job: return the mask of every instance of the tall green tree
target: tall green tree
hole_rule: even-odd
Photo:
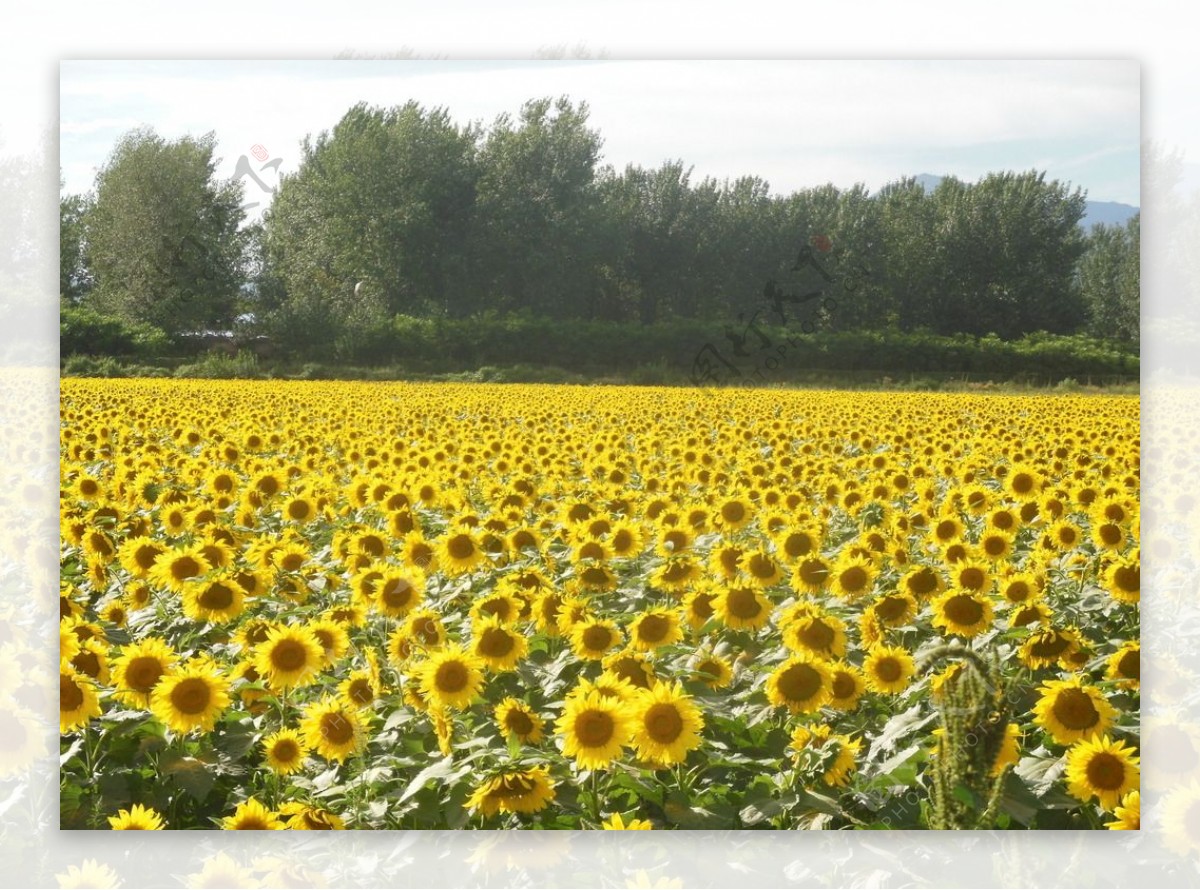
[[[87,246],[85,234],[85,218],[91,203],[89,195],[65,195],[60,198],[59,260],[60,268],[60,298],[65,305],[75,305],[83,300],[93,283],[87,255]],[[65,184],[60,179],[60,187]]]
[[[98,309],[134,321],[144,321],[173,334],[216,326],[225,327],[232,322],[242,275],[243,241],[237,230],[241,221],[242,185],[234,180],[219,181],[215,175],[215,134],[167,141],[148,128],[127,132],[96,177],[95,202],[86,215],[85,235],[96,288],[89,299]]]
[[[1140,334],[1140,214],[1136,214],[1124,226],[1096,225],[1090,233],[1086,252],[1079,262],[1079,285],[1089,313],[1088,331],[1095,336],[1136,344]]]
[[[585,101],[574,106],[566,97],[544,98],[525,103],[515,120],[505,113],[495,120],[479,152],[477,258],[488,300],[485,308],[501,311],[519,309],[556,317],[580,317],[601,284],[599,277],[600,258],[593,235],[601,210],[597,168],[602,142],[598,132],[588,126],[589,109]]]

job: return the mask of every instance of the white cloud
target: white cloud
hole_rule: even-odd
[[[892,62],[816,61],[538,63],[467,71],[428,72],[429,63],[393,62],[394,75],[381,74],[381,64],[344,61],[276,66],[248,63],[149,63],[149,76],[136,74],[135,63],[63,63],[61,84],[64,133],[101,131],[101,121],[147,121],[166,137],[215,130],[225,162],[221,173],[229,175],[238,156],[261,142],[290,169],[298,160],[302,136],[329,128],[357,101],[391,106],[413,99],[427,106],[444,105],[458,121],[478,120],[488,124],[502,111],[515,113],[527,98],[565,94],[590,103],[592,123],[605,137],[604,160],[620,168],[629,162],[653,166],[670,157],[695,165],[695,176],[732,177],[749,173],[763,175],[777,192],[828,181],[844,185],[861,180],[875,187],[900,174],[946,171],[929,165],[948,154],[988,148],[991,158],[998,143],[1039,142],[1070,142],[1072,147],[1052,156],[1079,155],[1079,144],[1096,143],[1087,153],[1138,147],[1138,66],[1127,62]],[[893,169],[888,158],[931,158],[918,169]],[[353,64],[368,74],[344,76]]]

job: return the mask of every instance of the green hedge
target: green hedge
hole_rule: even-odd
[[[169,347],[168,338],[162,330],[143,322],[129,322],[119,318],[102,314],[90,308],[65,307],[60,310],[60,353],[62,357],[79,356],[129,358],[146,358],[162,356]]]

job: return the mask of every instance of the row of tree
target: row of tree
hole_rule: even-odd
[[[445,109],[426,109],[414,102],[393,109],[353,106],[332,130],[305,140],[297,169],[283,178],[262,222],[242,226],[242,182],[216,180],[213,135],[170,142],[145,129],[127,133],[97,176],[94,193],[63,197],[61,290],[65,301],[162,328],[170,334],[230,326],[240,314],[296,356],[387,323],[396,315],[451,318],[514,313],[564,320],[655,323],[681,319],[711,319],[717,324],[791,302],[817,291],[837,294],[836,326],[844,330],[923,330],[1016,338],[1029,331],[1088,332],[1108,339],[1137,342],[1139,308],[1138,223],[1083,231],[1084,194],[1037,172],[991,174],[972,185],[949,177],[929,193],[913,179],[900,180],[873,195],[861,186],[843,190],[828,186],[775,196],[761,177],[696,181],[683,161],[618,170],[601,164],[602,136],[588,125],[588,107],[563,98],[528,101],[516,116],[502,115],[489,127],[456,124]]]

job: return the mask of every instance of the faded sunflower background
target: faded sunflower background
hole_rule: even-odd
[[[297,830],[441,828],[1137,828],[1140,824],[1140,447],[1137,397],[668,390],[651,388],[66,379],[62,382],[60,659],[61,821],[63,828]]]

